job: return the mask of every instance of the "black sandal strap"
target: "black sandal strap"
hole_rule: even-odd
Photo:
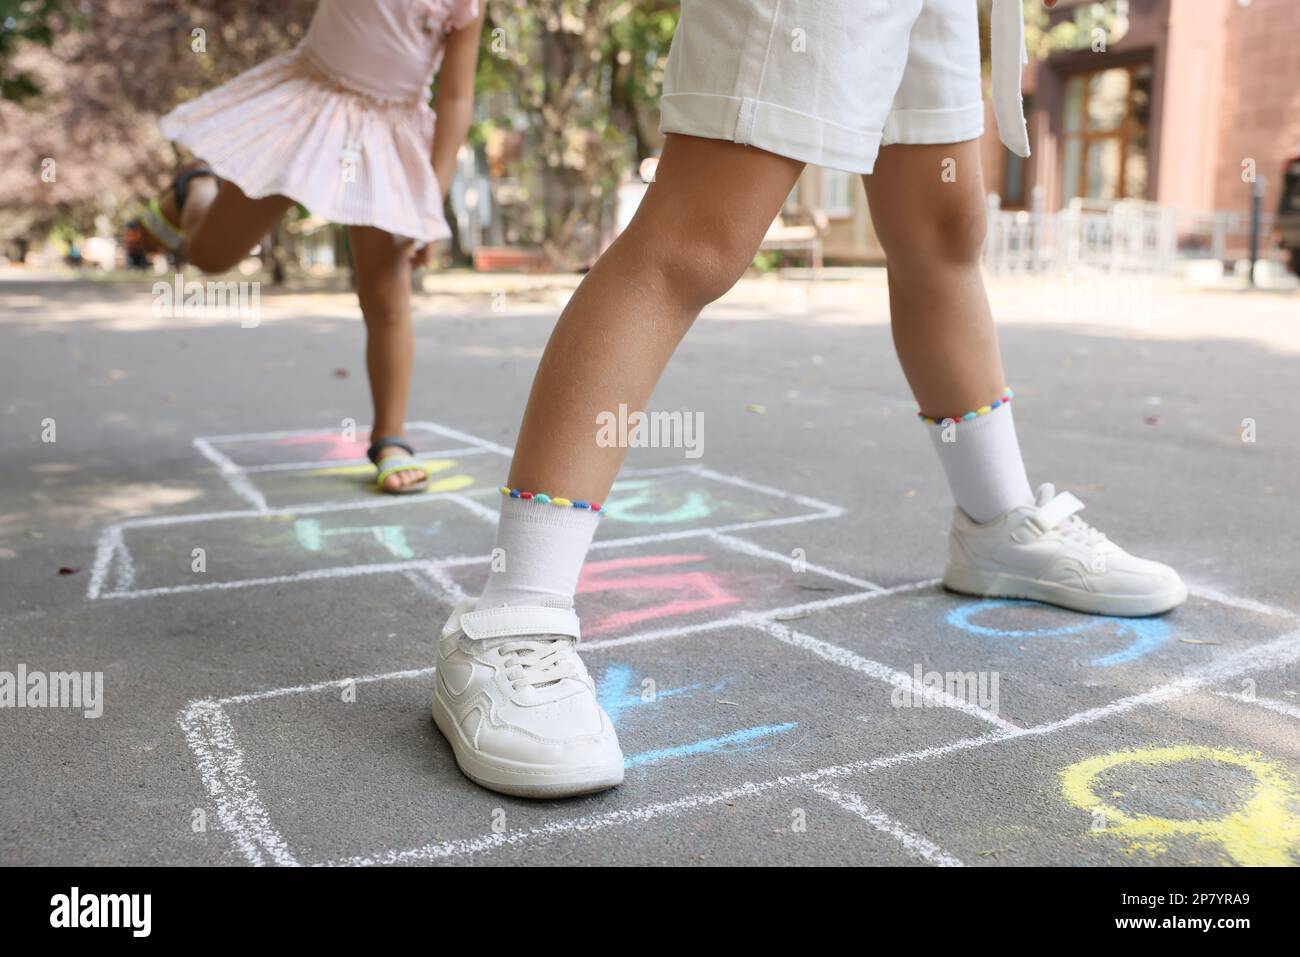
[[[395,447],[402,449],[410,456],[415,456],[415,449],[401,437],[393,436],[382,436],[372,440],[366,455],[374,465],[378,465],[378,454],[386,448]]]
[[[178,213],[183,209],[191,180],[199,176],[210,176],[220,183],[220,178],[209,168],[201,166],[179,173],[172,183],[172,190]]]

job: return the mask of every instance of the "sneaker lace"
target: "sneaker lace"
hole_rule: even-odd
[[[1108,541],[1107,536],[1092,526],[1075,514],[1056,528],[1064,538],[1076,542],[1090,548],[1100,546]]]
[[[563,637],[550,638],[533,638],[505,642],[500,647],[500,654],[505,666],[505,673],[514,690],[521,690],[525,687],[544,687],[555,684],[566,678],[581,678],[571,639]]]

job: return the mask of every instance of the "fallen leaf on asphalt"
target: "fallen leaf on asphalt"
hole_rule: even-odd
[[[70,575],[78,573],[81,569],[78,567],[61,566],[58,570],[58,575]]]
[[[350,372],[345,368],[340,367],[335,369],[333,374],[336,378],[345,379],[350,376]]]
[[[767,410],[763,404],[752,403],[747,405],[747,411],[757,414],[765,414]]]
[[[1144,417],[1144,422],[1149,425],[1157,426],[1163,423],[1163,417],[1153,415],[1149,415]]]

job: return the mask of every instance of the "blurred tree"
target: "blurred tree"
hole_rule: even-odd
[[[23,44],[32,44],[49,49],[53,45],[57,33],[74,27],[80,20],[68,0],[0,0],[0,101],[21,102],[36,96],[43,90],[38,76],[16,64],[15,59]]]
[[[678,4],[653,0],[490,0],[479,89],[507,99],[519,114],[519,124],[508,116],[495,116],[487,125],[497,128],[521,128],[524,144],[516,169],[525,197],[538,196],[538,238],[553,263],[582,266],[594,257],[606,226],[612,194],[636,159],[651,152],[645,114],[659,96],[668,44],[676,22]]]
[[[0,70],[5,78],[23,75],[22,97],[0,97],[0,215],[6,232],[42,228],[60,220],[88,232],[99,212],[120,221],[135,200],[158,189],[177,157],[158,131],[155,119],[163,112],[297,42],[308,24],[315,0],[109,0],[76,4],[62,0],[0,0],[11,12],[19,7],[32,41],[0,46]]]

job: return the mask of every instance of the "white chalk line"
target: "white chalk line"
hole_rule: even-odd
[[[269,507],[264,497],[239,466],[203,438],[195,438],[192,444],[201,454],[218,468],[220,474],[235,494],[242,498],[250,504],[259,512],[266,512]]]
[[[228,717],[220,707],[201,701],[187,706],[177,718],[195,758],[201,780],[215,803],[219,821],[244,857],[254,865],[273,864],[292,867],[297,864],[284,839],[274,827],[258,795],[256,783],[246,771],[242,752],[234,740],[234,733]]]
[[[858,817],[875,829],[897,840],[909,853],[927,863],[943,867],[964,867],[963,862],[944,851],[928,839],[888,816],[878,809],[867,805],[860,796],[851,792],[842,792],[828,784],[813,785],[811,790]]]
[[[526,842],[534,839],[584,833],[626,823],[639,823],[774,790],[805,788],[852,775],[874,772],[1030,736],[1046,736],[1066,728],[1088,724],[1186,694],[1234,675],[1300,659],[1300,629],[1263,645],[1234,654],[1218,662],[1203,667],[1175,682],[1046,724],[1013,731],[1000,731],[913,751],[825,767],[793,775],[782,776],[756,784],[751,782],[721,791],[549,823],[531,829],[484,835],[476,838],[438,842],[406,850],[393,850],[328,862],[332,865],[362,866],[444,860]]]
[[[100,596],[115,554],[122,543],[122,526],[114,525],[105,529],[99,537],[91,572],[88,579],[87,599],[94,600]]]
[[[411,427],[417,427],[472,446],[509,458],[513,457],[513,449],[507,448],[491,441],[460,430],[429,421],[420,421],[407,424]]]
[[[698,465],[684,467],[696,475],[775,497],[787,500],[828,513],[828,518],[844,514],[845,508],[802,494],[792,493]]]
[[[213,444],[225,444],[341,434],[341,427],[325,427],[218,435],[201,437],[206,441]],[[424,431],[448,437],[449,430],[442,426],[425,421],[406,422],[406,431]],[[466,444],[484,451],[500,451],[501,447],[476,437],[458,433]],[[368,434],[372,431],[372,426],[368,424],[356,426],[356,432]]]
[[[435,562],[430,562],[411,574],[422,574],[426,579],[432,593],[436,594],[442,599],[454,605],[458,604],[469,597],[460,585],[448,573],[446,565]],[[437,593],[431,590],[438,589]]]
[[[179,585],[141,589],[123,592],[108,592],[97,596],[102,600],[114,600],[148,598],[211,591],[233,590],[241,588],[325,580],[371,574],[398,573],[423,565],[428,560],[412,559],[399,562],[377,563],[340,568],[334,567],[310,570],[289,575],[269,576],[261,578]]]
[[[1205,585],[1194,585],[1189,587],[1189,595],[1214,602],[1231,608],[1269,615],[1287,620],[1293,620],[1300,616],[1296,612],[1250,599],[1227,594],[1213,587]]]
[[[1300,720],[1300,707],[1278,699],[1248,695],[1240,693],[1218,691],[1213,693],[1217,696],[1264,709],[1295,719]]]
[[[1005,730],[1019,731],[1020,727],[989,711],[944,690],[928,687],[913,676],[857,654],[838,645],[797,631],[769,618],[754,621],[752,626],[785,644],[812,652],[823,660],[878,680],[893,687],[907,690],[913,697],[930,703],[934,706],[950,708]]]
[[[469,512],[477,518],[481,519],[495,527],[499,520],[499,513],[498,509],[483,505],[466,495],[459,493],[450,493],[449,499]]]

